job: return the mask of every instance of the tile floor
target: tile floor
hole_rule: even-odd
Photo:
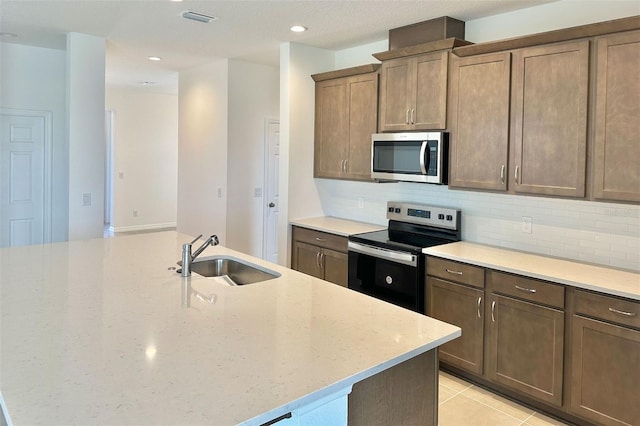
[[[440,371],[439,381],[439,426],[530,426],[560,426],[566,424],[504,398],[449,374]]]

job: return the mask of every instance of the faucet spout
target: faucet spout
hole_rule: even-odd
[[[202,237],[202,235],[200,235],[189,243],[183,244],[182,257],[182,264],[181,277],[189,277],[191,274],[191,264],[209,245],[214,246],[219,244],[219,240],[217,235],[211,235],[192,255],[192,246],[196,241]]]

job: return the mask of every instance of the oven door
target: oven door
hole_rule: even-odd
[[[424,291],[422,283],[422,275],[424,271],[422,256],[410,253],[376,247],[350,241],[348,241],[348,288],[417,312],[424,313]]]

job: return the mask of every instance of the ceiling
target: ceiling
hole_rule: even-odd
[[[177,92],[177,72],[221,58],[239,59],[278,67],[280,43],[297,42],[324,49],[339,50],[386,39],[389,29],[443,16],[447,16],[466,21],[546,3],[550,0],[252,0],[185,0],[180,2],[167,0],[0,0],[0,32],[16,34],[13,38],[1,37],[3,41],[65,50],[65,33],[76,32],[104,37],[107,41],[107,83],[114,85],[137,85],[143,81],[152,82],[155,90]],[[207,24],[184,19],[180,15],[185,9],[214,16],[219,19]],[[294,23],[309,28],[305,33],[293,33],[289,29]],[[162,57],[162,61],[152,62],[147,59],[151,55]]]

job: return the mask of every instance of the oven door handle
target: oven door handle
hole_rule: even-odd
[[[418,267],[418,256],[410,253],[397,251],[393,250],[370,246],[350,241],[348,241],[348,251],[356,252],[361,254],[368,255],[378,258],[388,260],[413,267]]]

